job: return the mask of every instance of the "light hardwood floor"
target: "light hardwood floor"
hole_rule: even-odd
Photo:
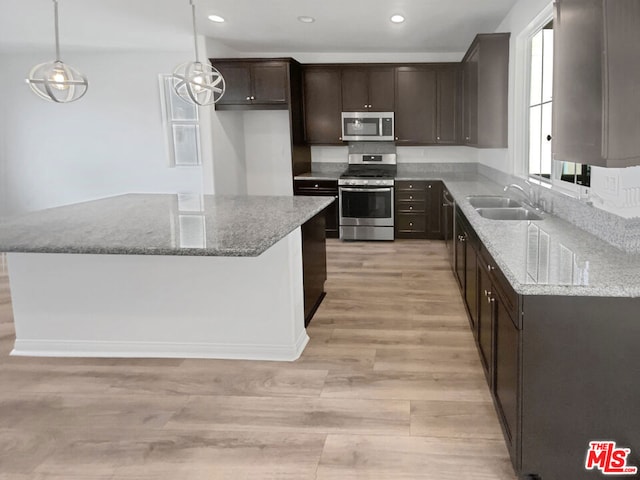
[[[329,240],[327,295],[308,330],[311,340],[301,359],[293,363],[170,359],[53,359],[9,357],[14,335],[7,276],[0,276],[0,480],[61,479],[141,480],[284,479],[298,480],[401,479],[440,480],[511,480],[515,478],[455,281],[450,271],[442,241],[398,241],[391,243],[344,243]]]

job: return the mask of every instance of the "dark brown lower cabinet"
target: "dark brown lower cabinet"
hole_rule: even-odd
[[[337,180],[300,180],[298,179],[294,181],[294,195],[307,196],[330,196],[335,198],[335,201],[325,209],[326,238],[339,238],[339,222],[338,199],[338,184]]]
[[[631,449],[628,465],[640,466],[640,415],[637,407],[640,403],[640,354],[640,324],[637,313],[640,309],[640,298],[622,298],[567,296],[534,296],[517,294],[483,244],[478,240],[475,250],[468,248],[475,238],[473,228],[458,208],[456,215],[458,264],[454,271],[461,284],[463,299],[468,303],[468,290],[475,288],[468,278],[469,270],[467,263],[471,251],[475,252],[477,278],[475,303],[477,316],[472,323],[481,360],[515,471],[519,479],[542,480],[589,480],[603,478],[601,471],[584,469],[589,442],[600,440],[616,441],[618,447]],[[467,305],[470,317],[475,305]]]
[[[513,462],[517,465],[518,457],[518,432],[519,376],[520,332],[509,314],[504,302],[498,292],[491,292],[490,301],[493,307],[495,331],[487,341],[495,341],[494,355],[495,355],[493,366],[495,370],[493,389],[494,398],[498,413],[500,417],[507,445]]]
[[[494,315],[495,297],[493,296],[491,279],[485,266],[480,261],[478,264],[478,287],[479,297],[477,323],[477,339],[480,356],[487,380],[491,387],[494,382],[493,376],[494,372],[493,364],[494,338]]]
[[[395,238],[410,238],[443,239],[441,215],[442,210],[441,201],[443,185],[441,181],[406,181],[395,181]]]
[[[325,296],[324,285],[327,277],[326,256],[325,212],[320,212],[302,225],[302,246],[303,268],[304,304],[305,327],[308,325],[320,304]]]

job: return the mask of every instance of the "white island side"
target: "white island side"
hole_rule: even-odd
[[[14,355],[86,357],[158,357],[296,360],[309,340],[305,330],[301,225],[324,209],[331,200],[306,197],[203,197],[201,210],[185,212],[174,195],[127,195],[38,212],[0,225],[0,248],[8,252],[9,274],[16,332]]]

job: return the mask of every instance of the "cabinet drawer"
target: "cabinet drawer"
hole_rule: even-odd
[[[410,191],[402,190],[396,190],[396,199],[398,202],[405,201],[413,201],[424,202],[426,198],[426,194],[425,194],[424,190],[408,190]]]
[[[297,195],[338,195],[338,187],[337,180],[294,180],[294,193]]]
[[[424,214],[399,214],[396,219],[396,224],[398,232],[424,232],[426,227],[426,219]]]
[[[396,190],[401,191],[425,191],[428,182],[424,181],[396,181],[395,186]]]
[[[425,210],[425,201],[398,201],[396,205],[397,207],[397,211],[401,213],[419,213],[424,214]]]

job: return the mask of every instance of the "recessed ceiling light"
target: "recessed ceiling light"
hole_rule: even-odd
[[[308,16],[300,16],[296,18],[303,23],[311,23],[315,22],[315,18]]]
[[[395,14],[390,18],[391,22],[396,23],[401,23],[405,21],[405,17],[401,15],[397,14]]]
[[[209,15],[208,18],[210,21],[218,23],[222,23],[226,21],[225,20],[223,17],[216,15]]]

